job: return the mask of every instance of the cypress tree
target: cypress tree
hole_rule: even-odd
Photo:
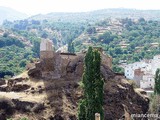
[[[75,44],[70,41],[68,44],[68,52],[71,53],[75,53],[74,45]]]
[[[154,93],[160,95],[160,71],[159,67],[156,71],[155,80]]]
[[[81,100],[79,104],[78,109],[79,110],[78,113],[78,120],[85,120],[86,118],[86,111],[85,113],[86,109],[86,100],[84,99],[85,100]]]
[[[73,42],[71,45],[71,53],[75,53],[74,44]]]
[[[94,56],[92,47],[89,47],[88,51],[85,57],[85,78],[83,79],[84,89],[85,91],[84,92],[86,100],[86,120],[93,120],[94,118],[94,102],[93,104],[95,95],[94,88],[94,63],[93,65]]]
[[[69,40],[68,45],[68,52],[71,53],[71,42]]]
[[[97,49],[96,51],[94,51],[95,56],[94,59],[94,65],[95,69],[94,67],[95,73],[94,71],[95,75],[94,74],[95,82],[94,84],[95,88],[95,106],[94,104],[95,108],[95,112],[93,113],[100,113],[101,117],[101,120],[105,119],[104,118],[103,102],[103,98],[104,94],[103,88],[104,82],[101,76],[100,69],[101,59],[100,54]]]
[[[100,54],[97,50],[93,51],[92,47],[89,47],[88,51],[85,57],[85,64],[83,78],[82,82],[84,87],[83,86],[84,92],[84,97],[83,102],[80,102],[79,108],[78,119],[81,120],[94,120],[95,118],[95,113],[97,113],[97,112],[101,114],[101,120],[105,119],[104,118],[103,107],[103,85],[104,83],[101,77],[100,70],[101,59]],[[84,117],[85,115],[85,119]]]

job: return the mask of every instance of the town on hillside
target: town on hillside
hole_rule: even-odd
[[[152,58],[154,59],[145,59],[138,62],[130,63],[132,64],[121,63],[120,67],[124,68],[124,73],[126,78],[132,80],[134,80],[137,86],[147,91],[148,92],[153,92],[155,80],[154,81],[155,74],[157,69],[160,68],[160,55],[157,55]]]

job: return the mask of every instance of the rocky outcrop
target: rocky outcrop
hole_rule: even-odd
[[[130,116],[131,114],[144,114],[148,112],[149,106],[149,101],[148,97],[145,96],[136,92],[135,91],[132,85],[128,84],[130,83],[126,81],[128,80],[116,80],[118,81],[113,80],[109,80],[109,81],[105,83],[105,93],[104,91],[105,97],[104,101],[105,105],[105,116],[106,120],[123,119],[121,118],[131,119]],[[127,113],[129,116],[126,116],[126,111]]]
[[[4,97],[2,98],[0,98],[0,119],[2,120],[6,120],[6,118],[9,118],[17,112],[24,113],[30,112],[31,114],[31,112],[34,113],[41,113],[45,108],[43,104],[31,102],[24,101],[20,101],[17,99],[11,99],[13,100]]]
[[[67,73],[71,75],[71,76],[66,75],[61,78],[48,80],[41,78],[41,80],[36,78],[28,80],[25,84],[31,87],[26,90],[14,91],[12,88],[10,92],[14,92],[21,93],[19,97],[20,99],[6,98],[8,99],[2,101],[11,101],[7,104],[11,109],[12,114],[8,114],[6,110],[8,107],[0,107],[3,112],[2,117],[13,117],[17,114],[22,114],[30,119],[35,120],[43,119],[44,120],[66,120],[70,119],[72,120],[76,120],[77,116],[78,106],[78,102],[83,96],[83,91],[80,85],[79,86],[79,82],[82,76],[77,76],[76,72],[79,66],[81,66],[81,61],[77,62],[69,65],[71,66],[69,67],[76,66],[73,73]],[[149,106],[149,101],[148,96],[141,94],[143,92],[138,92],[134,90],[133,86],[126,80],[120,79],[115,79],[116,77],[114,73],[105,66],[100,66],[103,68],[102,73],[104,77],[105,82],[104,89],[104,102],[105,120],[112,120],[125,118],[126,120],[130,120],[130,115],[135,113],[139,114],[143,113],[143,114],[147,113]],[[27,95],[31,96],[33,97],[23,98],[22,93]],[[36,81],[36,86],[30,83],[33,81]],[[23,82],[19,82],[18,85],[22,85]],[[39,98],[40,95],[45,97]],[[43,86],[41,85],[43,81]],[[0,106],[1,102],[0,100]]]
[[[115,73],[107,66],[105,64],[101,64],[101,69],[100,67],[101,73],[102,75],[105,80],[107,81],[107,80],[115,77]]]
[[[6,81],[2,79],[0,79],[0,85],[2,85],[6,84]]]
[[[84,55],[79,56],[75,56],[71,59],[67,59],[60,57],[57,52],[58,56],[53,60],[52,58],[46,59],[35,64],[35,67],[28,71],[29,79],[24,77],[12,79],[5,84],[0,86],[0,92],[5,91],[7,95],[7,93],[14,93],[18,94],[18,98],[16,99],[12,96],[9,95],[7,96],[11,104],[6,103],[11,110],[16,111],[9,114],[7,113],[6,108],[2,106],[1,101],[0,102],[0,107],[1,111],[4,111],[1,116],[5,118],[10,117],[16,118],[17,113],[20,116],[25,116],[32,120],[77,120],[78,102],[83,96],[83,90],[80,85],[80,81],[82,78],[84,67],[83,59],[84,61]],[[105,84],[104,87],[104,110],[105,120],[110,120],[123,119],[130,120],[130,114],[143,114],[147,113],[149,106],[149,100],[147,96],[142,92],[137,92],[133,87],[127,80],[123,79],[122,75],[117,76],[107,65],[102,63],[101,66],[101,73],[104,79]],[[14,83],[11,85],[8,83]]]
[[[149,99],[145,95],[136,92],[131,84],[126,80],[122,79],[124,77],[120,76],[120,77],[115,74],[107,65],[103,64],[101,64],[101,73],[103,77],[105,82],[104,91],[104,96],[105,94],[104,100],[105,120],[112,120],[125,118],[125,119],[129,120],[131,114],[137,114],[135,113],[143,114],[147,113],[147,112],[149,108]],[[65,74],[59,78],[54,80],[58,82],[53,85],[45,86],[46,91],[52,91],[53,94],[49,94],[48,97],[49,101],[55,112],[52,114],[57,114],[61,116],[64,119],[68,119],[70,115],[74,116],[73,115],[77,116],[77,111],[78,103],[79,99],[83,97],[82,94],[83,92],[79,84],[77,84],[82,77],[84,66],[83,59],[84,61],[84,56],[81,56],[69,62],[66,67],[66,74]],[[63,102],[64,100],[65,98],[65,101],[68,101],[67,104]],[[56,99],[53,98],[55,97]]]

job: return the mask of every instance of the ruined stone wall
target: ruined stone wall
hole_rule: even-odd
[[[48,55],[50,54],[46,55],[45,53],[47,52],[42,52],[44,53],[43,60],[41,57],[42,62],[41,60],[42,68],[41,67],[42,72],[42,77],[45,78],[51,78],[49,79],[59,78],[64,75],[66,74],[66,65],[68,61],[65,60],[65,61],[61,58],[60,53],[56,53],[52,52],[54,54]],[[52,57],[50,56],[53,55]]]
[[[74,60],[77,56],[78,55],[59,55],[64,59]]]
[[[53,52],[55,51],[40,51],[40,60],[43,61],[43,59],[47,59],[54,58],[55,53]]]
[[[71,75],[71,74],[75,74],[79,76],[80,76],[83,74],[83,70],[84,64],[83,62],[85,57],[85,53],[74,54],[70,53],[64,53],[54,52],[52,48],[53,44],[51,41],[47,40],[42,40],[41,43],[40,60],[40,64],[37,64],[40,66],[36,66],[36,70],[37,69],[40,71],[43,78],[53,79],[60,78],[66,75],[72,76]],[[111,70],[112,64],[112,58],[109,56],[103,53],[102,49],[98,49],[100,52],[102,60],[102,64],[110,68]]]
[[[102,64],[103,64],[107,65],[111,70],[112,68],[112,57],[109,56],[102,53],[101,54]]]
[[[107,54],[105,54],[102,48],[103,47],[95,47],[97,46],[93,47],[93,49],[98,50],[100,52],[101,56],[101,60],[102,64],[103,64],[107,66],[111,69],[112,69],[112,57]]]
[[[50,79],[58,78],[62,77],[68,74],[77,74],[78,76],[82,75],[83,71],[83,62],[85,55],[86,54],[69,55],[62,55],[59,53],[55,53],[52,51],[41,51],[41,62],[42,66],[41,67],[42,77],[45,78],[52,78]],[[102,64],[109,67],[111,70],[112,64],[112,58],[106,55],[101,53],[102,60]]]

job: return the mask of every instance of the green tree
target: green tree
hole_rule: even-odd
[[[90,28],[86,28],[88,29],[86,30],[88,34],[92,34],[96,33],[96,28],[94,27],[88,27]]]
[[[105,119],[104,118],[103,107],[103,87],[104,83],[101,77],[100,70],[101,59],[100,54],[97,49],[93,51],[92,47],[89,47],[88,51],[85,57],[85,66],[82,83],[83,83],[84,94],[84,98],[80,104],[79,106],[79,110],[78,119],[81,120],[94,120],[95,118],[95,113],[97,113],[97,112],[101,114],[101,120]],[[85,115],[85,119],[84,117]]]
[[[24,59],[20,61],[19,66],[21,67],[25,67],[27,63],[27,61],[28,60]]]
[[[159,67],[156,71],[155,80],[154,93],[160,95],[160,71]]]
[[[32,50],[35,54],[37,58],[38,57],[40,56],[40,41],[38,40],[34,40],[33,42],[33,46]]]
[[[100,113],[101,116],[101,120],[105,119],[104,118],[104,114],[103,103],[103,99],[104,93],[103,88],[104,82],[101,77],[100,67],[101,63],[101,57],[99,52],[98,51],[97,49],[95,52],[94,50],[94,79],[95,77],[94,81],[95,97],[94,103],[95,109],[94,113]]]
[[[86,120],[93,120],[94,118],[94,101],[95,95],[94,86],[93,81],[94,83],[94,66],[93,62],[94,58],[93,54],[93,50],[90,46],[88,50],[88,51],[85,57],[85,70],[83,78],[83,81],[82,81],[84,85],[84,94],[86,101]]]
[[[86,99],[82,100],[79,102],[78,111],[79,109],[78,114],[78,120],[85,120],[86,118]]]
[[[68,45],[68,52],[71,53],[75,53],[74,44],[73,42],[69,42]]]
[[[41,36],[41,37],[46,39],[48,36],[48,35],[44,30]]]

